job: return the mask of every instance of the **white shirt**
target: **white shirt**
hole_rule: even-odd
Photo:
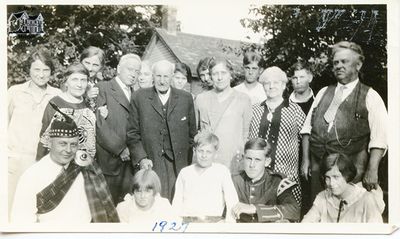
[[[135,201],[135,196],[128,194],[124,197],[124,201],[120,202],[117,206],[117,211],[121,222],[124,223],[141,224],[142,228],[146,228],[150,231],[152,227],[158,221],[164,221],[180,223],[182,220],[176,213],[167,199],[162,197],[158,194],[154,196],[154,203],[152,207],[145,211],[141,210],[137,205]]]
[[[178,176],[175,187],[175,194],[172,205],[180,216],[195,216],[199,217],[206,216],[222,216],[225,205],[227,206],[226,221],[231,222],[236,222],[232,215],[232,207],[238,203],[238,197],[234,186],[231,177],[229,170],[223,165],[218,163],[212,163],[212,165],[200,174],[196,171],[195,167],[197,167],[195,164],[188,166],[182,169]]]
[[[295,94],[294,90],[291,94],[289,98],[290,100],[291,101],[295,103],[302,103],[307,102],[310,98],[314,97],[314,94],[312,89],[310,87],[309,90],[310,88],[310,92],[309,94],[304,100],[300,100],[295,97]]]
[[[366,107],[368,111],[368,117],[370,132],[370,141],[368,147],[369,151],[372,148],[376,148],[387,149],[387,135],[388,117],[386,109],[384,103],[382,99],[376,91],[370,88],[366,96]],[[313,109],[317,107],[321,99],[325,92],[328,87],[325,87],[319,91],[313,103],[307,116],[303,127],[300,133],[303,134],[310,134],[312,129],[311,124],[311,118]],[[349,83],[348,83],[343,91],[342,101],[346,99],[350,94],[353,90],[359,81],[358,79],[354,81]],[[338,82],[335,92],[335,94],[339,87],[344,86]]]
[[[266,94],[263,87],[261,83],[257,82],[255,82],[256,86],[255,87],[251,89],[247,88],[247,87],[244,82],[234,87],[234,89],[240,92],[244,93],[250,97],[251,103],[253,105],[259,103],[267,99]]]
[[[8,131],[8,143],[9,157],[21,158],[21,155],[31,158],[32,163],[35,163],[36,152],[39,140],[39,136],[42,125],[41,121],[43,117],[44,111],[50,99],[62,92],[58,89],[48,85],[42,97],[36,98],[29,87],[32,82],[30,81],[26,81],[28,82],[10,87],[8,91],[8,112],[9,116]]]
[[[48,213],[37,215],[36,198],[36,194],[42,190],[55,180],[61,171],[63,166],[59,165],[52,161],[49,154],[25,171],[18,183],[11,213],[11,222],[20,224],[25,223],[33,223],[38,222],[42,223],[63,224],[69,224],[90,223],[91,219],[91,215],[89,206],[85,191],[84,180],[82,173],[79,174],[73,183],[70,189],[57,207]]]
[[[116,79],[116,81],[123,91],[125,96],[126,96],[127,100],[130,101],[131,97],[131,88],[126,85],[120,80],[118,76],[114,78]]]
[[[171,88],[169,88],[165,94],[163,94],[157,93],[159,98],[161,101],[163,105],[165,105],[169,98],[171,90]]]

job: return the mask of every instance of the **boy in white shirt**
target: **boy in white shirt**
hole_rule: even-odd
[[[231,178],[230,172],[224,165],[217,163],[213,163],[217,157],[217,152],[219,144],[218,137],[212,133],[208,132],[201,132],[194,137],[194,151],[196,160],[193,164],[182,169],[178,176],[175,187],[175,194],[173,200],[172,205],[179,215],[183,217],[184,221],[195,222],[217,222],[223,220],[225,206],[226,207],[225,222],[236,222],[231,208],[238,202],[238,197]]]

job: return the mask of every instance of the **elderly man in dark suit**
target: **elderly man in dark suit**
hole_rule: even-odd
[[[133,111],[130,103],[132,87],[136,82],[140,71],[141,63],[139,56],[132,54],[128,54],[121,57],[117,69],[117,76],[109,81],[98,82],[99,92],[97,102],[99,109],[97,112],[97,160],[104,174],[115,204],[121,201],[125,195],[131,191],[133,175],[133,167],[131,162],[128,148],[126,142],[126,134],[128,122],[128,116]],[[105,105],[108,112],[105,112]]]
[[[134,93],[132,97],[132,109],[130,116],[127,137],[127,141],[131,156],[134,162],[140,165],[140,168],[153,168],[160,178],[162,183],[161,196],[168,198],[171,202],[173,195],[173,188],[177,176],[181,169],[190,164],[193,139],[196,133],[195,114],[193,100],[190,93],[170,87],[170,83],[174,72],[174,64],[164,60],[155,63],[152,68],[154,81],[154,87],[140,90]]]

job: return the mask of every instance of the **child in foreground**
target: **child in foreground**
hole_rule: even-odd
[[[128,194],[125,196],[124,201],[118,204],[117,211],[121,222],[132,223],[149,226],[149,227],[158,221],[163,220],[171,222],[180,222],[181,220],[173,210],[169,202],[169,200],[160,196],[161,186],[160,179],[154,171],[150,169],[140,169],[135,175],[133,181],[133,190],[132,194]]]
[[[208,132],[201,132],[194,137],[194,151],[196,160],[195,163],[182,169],[176,181],[175,195],[173,199],[172,205],[179,215],[183,217],[186,222],[217,222],[221,221],[230,222],[236,222],[232,212],[232,208],[238,201],[237,194],[232,181],[230,173],[227,167],[218,163],[213,163],[218,156],[217,153],[219,142],[218,137],[212,133]]]

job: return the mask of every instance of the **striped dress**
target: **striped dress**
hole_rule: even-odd
[[[268,112],[268,108],[265,103],[265,101],[260,104],[255,104],[252,108],[253,114],[250,126],[249,139],[260,137],[268,140],[268,141],[271,146],[271,165],[273,171],[285,174],[289,178],[298,184],[293,190],[296,201],[301,205],[301,191],[299,177],[299,156],[301,139],[300,132],[306,117],[301,108],[297,104],[286,100],[272,112],[273,117],[270,123],[265,116]]]

